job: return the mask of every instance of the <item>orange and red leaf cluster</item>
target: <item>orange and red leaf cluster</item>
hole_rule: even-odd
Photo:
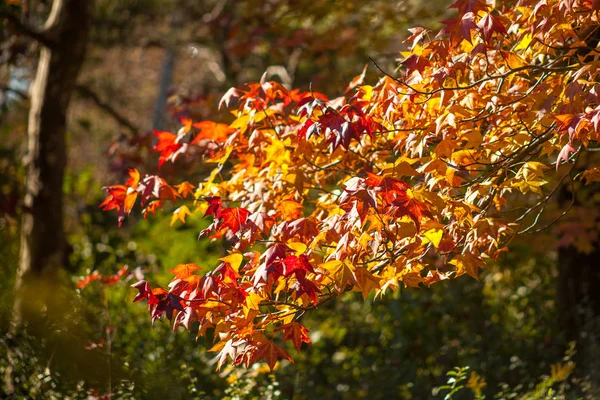
[[[291,90],[266,79],[227,91],[219,106],[234,107],[232,124],[186,120],[178,133],[156,132],[159,163],[172,162],[194,150],[215,166],[209,177],[195,185],[185,182],[172,188],[159,176],[142,175],[134,169],[125,185],[107,186],[108,196],[101,206],[106,210],[117,210],[119,225],[140,197],[144,215],[155,212],[167,200],[192,204],[213,222],[200,236],[211,234],[211,240],[225,238],[230,252],[215,269],[200,275],[195,264],[183,264],[170,271],[175,275],[167,289],[151,288],[145,280],[137,283],[136,301],[147,300],[152,320],[165,316],[176,326],[197,322],[200,336],[214,328],[219,367],[226,362],[247,365],[264,359],[272,369],[278,359],[292,359],[276,340],[291,341],[297,350],[311,338],[297,319],[305,312],[349,290],[380,296],[401,286],[420,287],[465,274],[478,278],[479,270],[502,253],[514,236],[535,226],[555,189],[545,189],[552,182],[563,182],[551,167],[574,162],[592,143],[600,140],[600,54],[579,34],[598,27],[599,15],[588,0],[565,0],[559,3],[520,0],[515,7],[498,9],[481,0],[457,0],[451,7],[457,9],[457,17],[447,20],[437,37],[424,28],[413,28],[396,77],[382,70],[382,77],[372,85],[364,84],[365,72],[354,79],[347,95],[332,99],[312,91]],[[192,213],[184,204],[174,214],[174,221]],[[593,168],[583,175],[588,181],[594,177]]]

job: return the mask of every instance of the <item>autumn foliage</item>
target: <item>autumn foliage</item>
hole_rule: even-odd
[[[397,74],[380,69],[381,77],[373,86],[364,83],[364,73],[353,80],[345,96],[331,99],[314,91],[291,90],[266,79],[227,91],[220,105],[232,109],[233,123],[184,120],[178,133],[156,132],[159,166],[187,156],[215,166],[204,182],[171,184],[160,177],[132,170],[125,185],[110,186],[102,208],[117,211],[119,225],[137,203],[145,216],[163,207],[167,200],[175,204],[171,224],[184,223],[188,215],[201,212],[211,223],[199,236],[205,240],[224,240],[230,248],[217,267],[182,264],[172,269],[173,279],[167,288],[153,287],[144,280],[133,285],[139,292],[134,301],[146,301],[153,321],[165,315],[175,327],[182,325],[188,329],[198,326],[198,337],[213,329],[219,367],[227,362],[248,365],[264,359],[272,369],[278,359],[292,359],[280,341],[291,341],[297,350],[310,341],[307,330],[298,320],[304,313],[349,290],[379,296],[403,286],[418,287],[467,274],[477,279],[480,268],[498,257],[517,234],[545,227],[536,223],[552,197],[566,180],[600,181],[600,169],[591,167],[575,176],[573,169],[578,158],[597,142],[600,129],[599,9],[597,2],[577,0],[508,2],[495,8],[480,0],[459,0],[450,7],[457,11],[437,34],[420,27],[412,29]]]

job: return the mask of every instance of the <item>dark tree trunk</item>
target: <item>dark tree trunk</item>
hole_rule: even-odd
[[[558,260],[557,308],[560,327],[565,339],[569,341],[575,341],[577,353],[575,359],[577,366],[576,372],[580,377],[591,380],[593,394],[600,396],[600,324],[600,249],[598,240],[593,240],[594,232],[583,232],[579,234],[588,235],[593,241],[591,251],[583,253],[573,245],[558,249]],[[598,207],[597,195],[600,191],[600,184],[595,183],[574,189],[564,186],[559,193],[559,203],[562,208],[567,208],[570,203],[576,208],[593,211],[588,213],[588,218],[595,219],[595,224],[587,225],[589,221],[573,221],[584,226],[584,222],[588,229],[595,229],[596,233],[600,230],[600,222],[596,216]],[[581,157],[581,171],[597,163],[592,152]],[[576,190],[577,196],[573,197],[572,190]]]
[[[52,284],[57,273],[65,264],[67,245],[63,228],[63,182],[67,157],[65,140],[67,111],[71,97],[75,89],[77,76],[83,61],[95,2],[91,0],[54,0],[49,18],[42,31],[20,27],[21,31],[35,39],[42,45],[37,72],[31,91],[31,108],[29,114],[26,167],[26,189],[21,236],[21,252],[15,287],[15,302],[11,332],[15,331],[22,322],[32,323],[44,313],[48,313],[55,293]],[[9,370],[6,381],[8,392],[13,388]]]
[[[577,355],[576,359],[579,375],[590,379],[596,385],[595,390],[600,389],[600,339],[600,249],[596,248],[592,253],[585,254],[572,247],[559,249],[558,262],[559,275],[558,280],[558,307],[561,326],[567,340],[577,342]]]

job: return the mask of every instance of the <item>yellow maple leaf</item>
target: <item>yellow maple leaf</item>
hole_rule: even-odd
[[[371,290],[380,288],[379,279],[371,274],[367,269],[363,268],[356,268],[355,273],[356,282],[355,291],[360,291],[363,295],[363,297],[365,300],[371,291]]]
[[[427,243],[431,242],[435,248],[439,248],[438,247],[441,241],[443,234],[443,230],[434,228],[425,232],[423,235],[426,238],[423,240],[423,244],[427,244]]]
[[[485,265],[481,259],[470,254],[460,254],[448,263],[456,266],[456,276],[460,276],[466,273],[474,278],[478,280],[478,276],[479,268]]]
[[[583,178],[586,182],[584,183],[587,185],[593,182],[597,182],[600,181],[600,168],[592,168],[582,172],[581,177],[582,180]]]
[[[260,307],[260,304],[263,299],[257,294],[251,291],[245,299],[245,303],[243,309],[245,317],[248,317],[251,311],[259,311]]]
[[[347,261],[333,260],[327,262],[320,265],[320,267],[328,271],[331,279],[335,282],[336,286],[339,290],[344,290],[347,284],[356,284],[355,278],[353,272],[355,269],[355,267]]]
[[[291,242],[286,243],[287,246],[296,252],[297,255],[300,255],[306,252],[307,246],[306,244],[299,242],[289,241]]]
[[[179,220],[183,223],[185,223],[185,219],[187,215],[192,215],[192,214],[188,208],[188,207],[184,205],[176,209],[173,213],[171,220],[170,226],[173,226],[176,221]]]
[[[189,194],[193,194],[194,190],[195,190],[195,186],[186,181],[174,187],[177,188],[177,192],[184,198],[188,196]]]
[[[239,270],[239,268],[243,259],[243,255],[239,253],[234,253],[225,257],[219,258],[219,260],[230,264],[230,265],[237,273]]]

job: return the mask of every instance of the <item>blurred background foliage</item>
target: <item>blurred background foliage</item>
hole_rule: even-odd
[[[509,398],[589,398],[589,381],[573,372],[574,349],[560,333],[556,316],[556,255],[525,243],[517,244],[502,260],[482,273],[480,282],[469,278],[442,282],[431,288],[406,289],[381,298],[363,300],[359,293],[351,293],[302,317],[313,342],[299,354],[289,349],[297,364],[281,363],[272,374],[260,364],[248,370],[228,368],[215,373],[210,337],[203,341],[158,321],[152,328],[145,306],[132,303],[131,277],[110,287],[95,282],[82,289],[75,289],[80,277],[94,271],[110,276],[126,264],[134,275],[164,286],[168,281],[168,270],[183,262],[194,262],[209,269],[224,252],[222,244],[196,240],[198,232],[207,224],[199,218],[190,218],[188,224],[169,227],[169,218],[161,215],[144,220],[132,218],[117,230],[115,217],[97,208],[103,197],[102,186],[116,183],[130,166],[152,172],[157,158],[147,150],[153,145],[150,129],[176,129],[178,116],[227,120],[227,115],[215,109],[221,94],[230,86],[258,79],[266,71],[287,85],[313,89],[334,96],[343,92],[348,82],[362,70],[370,55],[391,71],[409,26],[433,27],[446,14],[447,1],[377,0],[366,2],[322,0],[210,0],[199,2],[172,0],[102,0],[98,2],[91,40],[77,95],[71,106],[69,125],[69,164],[64,186],[66,223],[71,252],[62,287],[40,288],[52,292],[64,313],[50,317],[44,334],[6,336],[11,316],[15,270],[18,262],[24,144],[27,115],[27,89],[35,70],[38,46],[26,43],[24,38],[2,32],[0,58],[0,333],[0,375],[8,367],[7,348],[15,349],[16,398],[163,398],[293,399],[334,398],[342,399]],[[195,159],[164,167],[160,174],[197,183],[207,171]],[[33,21],[44,21],[50,2],[29,1]],[[379,74],[370,66],[366,81],[373,81]]]

